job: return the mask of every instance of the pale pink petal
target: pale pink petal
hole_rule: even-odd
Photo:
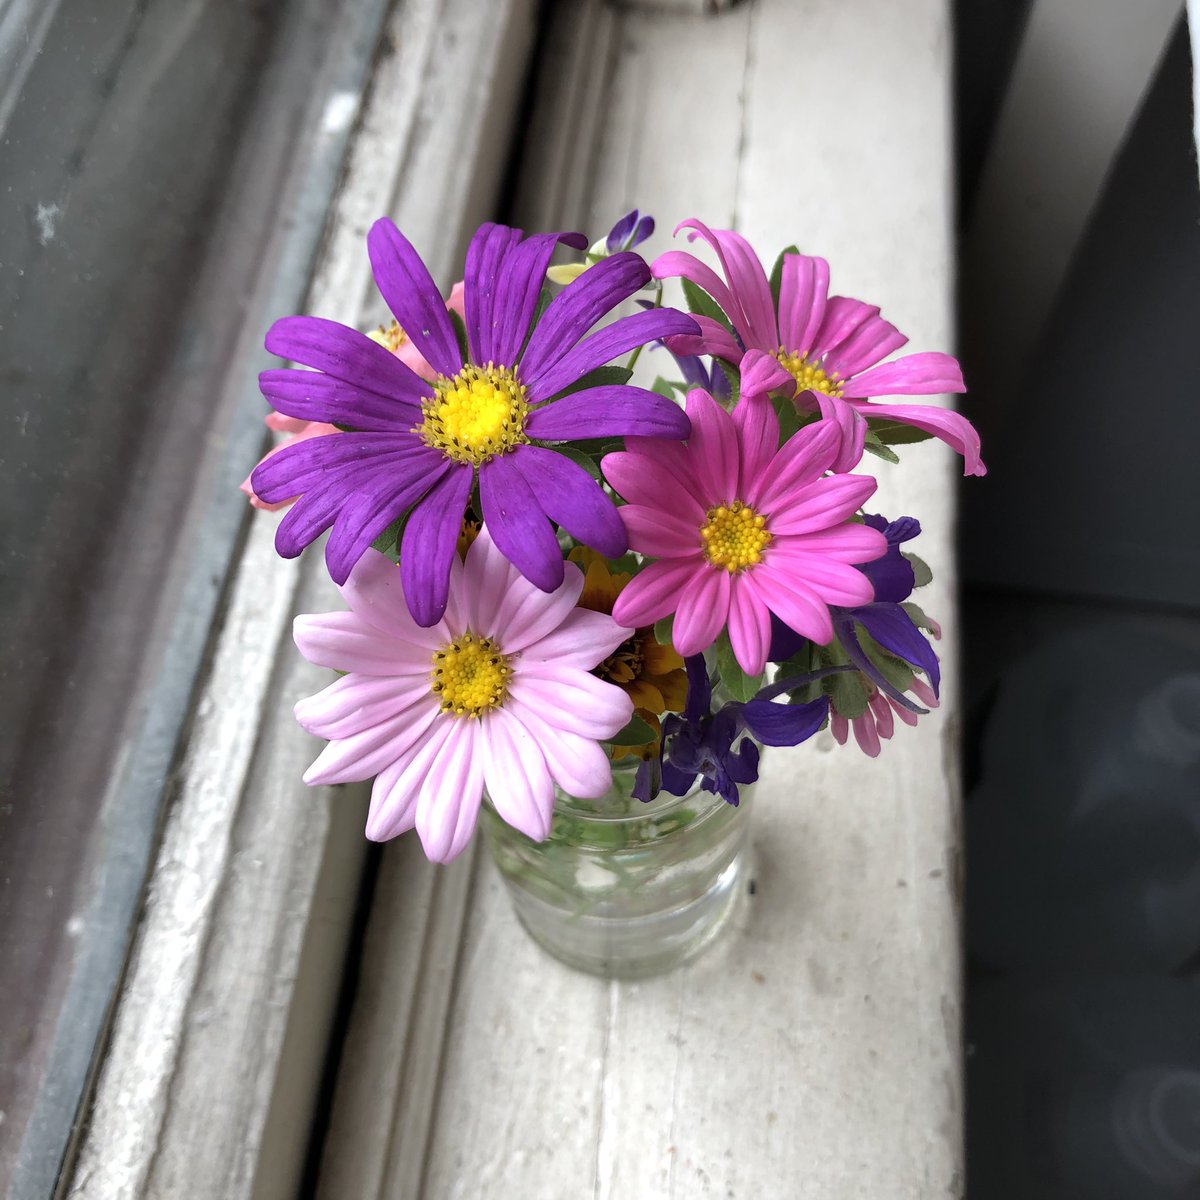
[[[661,558],[675,558],[692,557],[703,548],[699,531],[705,520],[703,515],[690,521],[684,520],[662,507],[649,507],[631,504],[623,506],[618,510],[628,534],[630,548],[639,553]]]
[[[388,840],[414,827],[419,793],[430,764],[437,756],[456,724],[456,718],[447,717],[432,726],[424,739],[416,743],[402,756],[381,770],[373,786],[365,833],[368,839],[379,842]]]
[[[804,427],[783,445],[771,463],[750,486],[743,489],[742,500],[760,512],[769,512],[786,497],[789,492],[822,476],[837,453],[841,442],[841,433],[835,424],[822,420]]]
[[[891,324],[878,315],[873,314],[865,318],[847,337],[829,347],[824,354],[825,369],[844,380],[877,363],[904,345],[908,339]]]
[[[417,625],[410,612],[404,596],[400,569],[392,560],[369,547],[354,566],[345,584],[339,590],[353,613],[369,626],[388,636],[424,649],[427,659],[433,650],[449,641],[452,635],[445,621],[427,628]],[[461,579],[452,575],[451,590],[461,589]],[[344,670],[362,668],[340,666]]]
[[[738,431],[740,445],[738,490],[740,495],[747,492],[772,461],[777,451],[780,433],[778,419],[770,402],[765,400],[750,401],[743,395],[732,412],[733,422]]]
[[[903,707],[889,697],[889,703],[895,715],[908,726],[915,727],[918,723],[918,715]]]
[[[327,739],[339,738],[357,733],[374,726],[432,695],[429,675],[385,676],[369,676],[353,673],[339,678],[320,692],[297,702],[293,710],[299,724],[309,732]]]
[[[779,315],[779,327],[781,346],[791,353],[806,355],[811,351],[825,313],[829,283],[829,267],[827,261],[818,257],[787,254],[784,258],[780,284]]]
[[[919,677],[914,677],[910,689],[927,708],[938,708],[940,701],[928,683]]]
[[[486,637],[500,628],[497,618],[498,610],[509,591],[521,577],[519,571],[497,548],[485,527],[479,533],[468,549],[464,568],[463,585],[468,607],[467,623],[472,630]]]
[[[711,569],[698,551],[695,559],[659,561],[644,568],[626,585],[614,604],[613,616],[620,624],[630,628],[639,628],[651,625],[675,610],[679,597],[701,571]]]
[[[757,349],[747,351],[740,364],[740,394],[743,401],[747,398],[764,398],[773,391],[783,391],[790,396],[795,390],[795,379],[773,354]]]
[[[683,334],[669,336],[663,339],[668,349],[676,355],[687,356],[711,355],[736,365],[742,361],[743,351],[727,327],[715,319],[698,314],[690,314],[701,330],[699,334]]]
[[[855,399],[849,402],[860,412],[867,416],[897,421],[925,431],[949,445],[964,457],[964,475],[984,476],[988,471],[980,456],[980,438],[973,425],[955,411],[934,406],[895,404],[882,404],[872,401]]]
[[[439,706],[432,692],[427,700],[415,703],[403,712],[359,733],[329,742],[318,757],[303,775],[303,781],[311,786],[369,779],[402,755],[425,735],[438,716]]]
[[[837,475],[818,479],[794,489],[768,507],[770,532],[776,537],[804,534],[828,528],[847,520],[875,490],[876,481],[869,476],[853,475]]]
[[[731,600],[731,576],[726,570],[710,567],[698,573],[692,586],[680,594],[672,630],[672,640],[678,653],[684,658],[699,653],[713,644],[728,620]]]
[[[709,502],[693,478],[687,450],[682,444],[658,439],[640,439],[631,437],[626,439],[627,451],[606,454],[601,463],[603,473],[610,485],[627,501],[655,508],[666,508],[681,517],[697,517],[702,521]]]
[[[832,711],[830,717],[830,732],[839,745],[845,745],[848,737],[849,729],[849,723],[846,718]]]
[[[298,434],[306,431],[315,425],[320,429],[326,432],[332,432],[336,430],[335,426],[325,425],[300,418],[292,417],[276,411],[272,411],[265,416],[264,423],[271,431],[290,434]]]
[[[848,380],[843,387],[843,396],[856,398],[897,395],[957,393],[966,391],[960,365],[954,357],[940,352],[914,353],[874,367]]]
[[[489,636],[497,637],[502,653],[513,654],[538,641],[560,626],[575,607],[583,587],[583,574],[575,564],[568,562],[564,564],[564,582],[553,592],[547,594],[523,577],[515,578],[496,611],[495,623]]]
[[[575,608],[557,628],[522,651],[521,662],[523,669],[536,662],[545,662],[590,671],[618,648],[635,630],[620,625],[608,614]]]
[[[766,606],[759,598],[753,587],[744,587],[742,578],[733,579],[728,620],[729,636],[734,655],[743,671],[752,676],[760,674],[764,669],[771,638],[770,614]]]
[[[778,348],[779,342],[773,299],[765,270],[749,243],[733,230],[712,230],[697,219],[693,218],[680,223],[675,232],[685,228],[694,231],[689,238],[701,237],[716,252],[726,278],[734,308],[725,310],[748,348],[755,347],[771,350]]]
[[[554,798],[553,783],[540,746],[530,731],[503,708],[488,714],[481,727],[484,751],[484,775],[491,803],[504,821],[535,841],[542,841],[549,835],[552,819]]]
[[[427,674],[432,668],[432,650],[387,636],[368,625],[354,612],[297,615],[293,628],[295,643],[303,656],[316,666],[377,676]]]
[[[486,750],[480,754],[481,744],[486,742],[477,719],[452,717],[453,726],[440,751],[430,762],[417,798],[415,825],[426,855],[433,862],[448,863],[465,849],[475,830],[483,791]]]
[[[622,689],[581,670],[554,664],[522,663],[511,679],[509,690],[512,697],[550,719],[560,728],[597,740],[606,740],[628,723],[633,711],[632,701]]]
[[[798,633],[821,645],[828,645],[833,639],[832,623],[827,605],[823,604],[811,591],[798,584],[786,574],[774,571],[768,560],[746,573],[740,585],[750,587],[762,602],[786,624]]]
[[[891,708],[886,697],[876,691],[869,699],[868,704],[874,716],[877,734],[880,739],[889,739],[893,736],[894,724]]]
[[[286,432],[292,435],[271,448],[255,465],[255,469],[284,448],[314,438],[338,432],[337,427],[326,423],[305,421],[272,411],[265,418],[266,426],[278,432]],[[252,506],[265,511],[278,511],[294,503],[295,497],[275,503],[267,503],[261,500],[254,491],[251,481],[253,469],[238,488],[249,498]]]
[[[691,434],[687,440],[687,451],[691,469],[711,503],[727,503],[737,499],[738,477],[738,449],[735,429],[731,417],[707,391],[697,388],[688,392],[685,410],[692,423]]]
[[[844,607],[854,607],[874,601],[873,587],[865,575],[855,567],[818,554],[806,554],[789,549],[785,546],[772,546],[765,560],[778,575],[797,581],[798,585],[820,597],[824,603]]]
[[[869,709],[852,720],[856,741],[865,754],[873,758],[879,756],[881,745],[876,730],[873,715]]]
[[[599,742],[553,725],[528,706],[510,696],[504,709],[534,737],[555,783],[570,796],[581,798],[595,798],[603,795],[611,786],[612,777],[609,759]],[[553,720],[555,713],[548,716]]]
[[[432,382],[437,376],[437,371],[431,366],[411,339],[407,338],[392,352],[396,358],[421,378]]]

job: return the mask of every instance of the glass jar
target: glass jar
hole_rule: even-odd
[[[598,800],[580,800],[558,791],[550,837],[537,844],[505,823],[486,802],[480,820],[493,858],[506,882],[516,914],[532,937],[551,954],[574,968],[609,977],[632,978],[662,973],[692,957],[712,940],[729,916],[745,873],[745,843],[752,788],[743,788],[738,808],[696,786],[682,798],[663,793],[647,804],[632,797],[635,767],[615,766],[612,789]]]

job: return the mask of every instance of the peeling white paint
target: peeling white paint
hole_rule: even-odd
[[[39,242],[44,246],[54,239],[57,218],[61,215],[63,210],[57,202],[47,204],[37,203],[35,214],[35,219],[39,232]]]

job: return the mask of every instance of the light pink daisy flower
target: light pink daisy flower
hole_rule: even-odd
[[[350,610],[296,618],[295,644],[311,663],[348,673],[294,709],[301,726],[330,742],[303,777],[311,785],[374,779],[366,833],[371,840],[385,841],[415,826],[429,859],[447,863],[463,850],[473,834],[484,790],[501,818],[531,838],[542,841],[550,831],[555,785],[577,797],[599,797],[611,786],[611,767],[602,743],[630,720],[633,703],[623,690],[588,673],[633,633],[606,614],[575,607],[584,582],[578,566],[566,563],[564,584],[549,594],[534,586],[498,551],[485,528],[472,543],[464,564],[453,558],[447,609],[442,620],[427,629],[416,624],[403,597],[400,570],[384,556],[368,549],[341,588]]]
[[[917,726],[918,716],[883,694],[871,684],[872,690],[867,707],[859,716],[849,719],[832,710],[830,716],[830,730],[836,741],[844,746],[852,726],[856,741],[865,754],[873,758],[878,756],[881,750],[881,740],[890,739],[894,731],[893,713],[909,726]],[[938,708],[939,700],[932,688],[922,679],[914,677],[910,689],[927,708]]]
[[[677,652],[686,657],[710,647],[727,625],[736,660],[749,675],[763,671],[771,638],[770,613],[813,642],[828,644],[833,636],[829,605],[856,606],[872,602],[874,590],[866,576],[852,565],[880,557],[888,548],[881,532],[849,519],[877,487],[875,478],[858,475],[824,476],[838,454],[841,438],[836,424],[822,420],[805,427],[779,448],[779,425],[770,404],[742,402],[730,416],[706,391],[691,390],[685,406],[693,428],[686,444],[626,438],[627,451],[608,454],[601,463],[608,482],[630,502],[619,509],[634,551],[659,559],[633,577],[614,605],[614,619],[631,627],[645,627],[674,611],[673,640]]]
[[[295,418],[273,411],[264,418],[265,425],[273,431],[290,435],[273,447],[255,464],[255,468],[285,448],[316,437],[338,432],[338,427],[332,424]],[[424,357],[411,338],[393,321],[391,327],[367,334],[371,338],[387,348],[402,362],[422,378],[431,381],[436,378],[437,373]],[[290,506],[296,497],[274,503],[266,503],[255,493],[251,481],[252,471],[239,486],[254,508],[269,511],[277,511]],[[450,296],[446,301],[446,309],[463,319],[465,313],[464,282],[453,284]]]
[[[847,436],[836,469],[848,470],[858,461],[865,431],[853,414],[910,425],[944,441],[964,457],[964,474],[985,475],[978,433],[964,417],[940,406],[878,403],[876,396],[927,395],[966,391],[957,359],[940,352],[913,353],[884,363],[886,357],[906,344],[908,339],[880,316],[880,308],[844,296],[829,296],[829,266],[825,259],[795,254],[784,256],[777,312],[766,272],[748,242],[733,230],[711,230],[693,218],[675,229],[690,228],[716,251],[725,279],[690,253],[672,250],[657,258],[651,268],[655,278],[683,277],[705,290],[728,316],[737,337],[718,321],[694,314],[702,333],[665,339],[675,354],[710,354],[741,367],[743,397],[762,396],[773,390],[794,391],[797,404],[838,422]]]

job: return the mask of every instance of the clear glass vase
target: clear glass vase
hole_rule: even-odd
[[[752,788],[743,788],[738,808],[697,786],[682,798],[663,793],[647,804],[633,798],[634,768],[615,767],[613,788],[599,800],[581,800],[558,792],[550,837],[543,844],[532,841],[502,821],[487,802],[480,820],[491,852],[506,883],[516,914],[532,937],[551,954],[572,967],[607,977],[636,978],[664,972],[692,957],[712,940],[725,922],[742,888]]]

